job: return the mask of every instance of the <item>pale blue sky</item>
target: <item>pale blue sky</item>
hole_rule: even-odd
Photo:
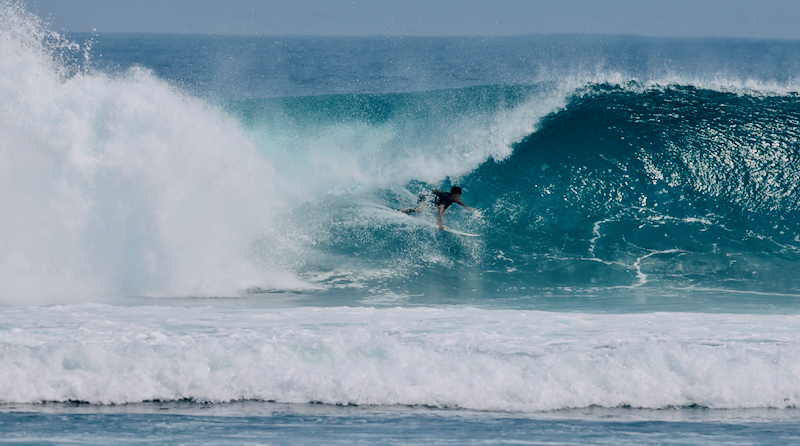
[[[412,36],[507,35],[565,33],[616,34],[679,37],[732,37],[800,39],[800,0],[458,0],[152,0],[27,0],[28,7],[52,22],[55,30],[113,32],[158,32],[179,33],[348,36],[359,35],[407,35]]]

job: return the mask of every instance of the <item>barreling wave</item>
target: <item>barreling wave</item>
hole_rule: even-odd
[[[326,253],[341,252],[356,263],[364,259],[389,267],[439,275],[439,269],[469,268],[463,273],[484,284],[483,288],[510,290],[579,286],[609,288],[626,287],[708,288],[791,293],[798,291],[796,268],[800,253],[797,182],[800,178],[797,125],[800,120],[800,98],[794,92],[758,91],[732,84],[716,90],[689,85],[627,84],[591,83],[572,90],[554,110],[529,124],[536,129],[511,145],[509,153],[482,153],[485,162],[465,174],[447,165],[470,165],[470,160],[450,154],[437,158],[439,181],[429,181],[431,175],[419,175],[404,188],[392,187],[377,193],[377,201],[399,207],[412,204],[417,193],[431,187],[445,187],[457,183],[467,190],[464,200],[482,210],[480,217],[453,210],[447,218],[455,225],[482,234],[481,240],[456,240],[448,236],[439,237],[394,217],[357,207],[319,237]],[[511,107],[518,113],[545,95],[528,87],[506,87],[515,96],[526,97]],[[494,87],[428,94],[459,98],[478,105]],[[331,207],[324,215],[342,213]],[[376,102],[359,109],[369,111]],[[475,287],[474,279],[463,286]]]
[[[539,258],[565,258],[578,263],[594,262],[602,268],[636,273],[627,284],[611,279],[609,285],[636,285],[656,276],[683,286],[733,281],[774,286],[784,290],[796,289],[797,284],[785,280],[787,271],[797,267],[799,223],[797,214],[799,169],[797,124],[800,117],[800,99],[794,94],[776,96],[726,93],[687,86],[644,88],[635,84],[622,86],[602,84],[581,89],[565,109],[544,119],[539,130],[517,145],[513,156],[501,163],[487,163],[463,182],[493,209],[491,227],[505,226],[504,237],[497,240],[505,250],[521,247]]]

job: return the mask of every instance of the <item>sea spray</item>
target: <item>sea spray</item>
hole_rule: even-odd
[[[489,159],[503,160],[512,154],[513,145],[535,131],[541,118],[562,108],[573,89],[568,85],[545,83],[523,87],[481,87],[420,93],[344,95],[227,101],[223,104],[229,112],[240,119],[262,153],[278,167],[286,184],[303,191],[301,196],[313,199],[322,193],[366,192],[372,193],[381,188],[402,188],[412,180],[438,183],[448,178],[462,178]]]
[[[270,288],[300,285],[290,274],[256,267],[247,256],[249,243],[263,234],[283,202],[274,194],[274,169],[256,151],[255,147],[236,122],[220,111],[155,78],[148,70],[136,68],[112,77],[99,73],[70,72],[50,42],[61,44],[15,4],[4,1],[0,37],[3,64],[0,68],[0,170],[2,177],[0,204],[5,210],[0,229],[0,300],[7,305],[78,299],[100,299],[133,294],[184,295],[234,295],[252,286]]]

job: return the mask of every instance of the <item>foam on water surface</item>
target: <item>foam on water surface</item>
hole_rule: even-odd
[[[463,309],[298,308],[279,310],[73,305],[5,310],[0,321],[0,347],[2,351],[0,394],[4,403],[22,403],[80,401],[105,404],[187,400],[210,402],[249,400],[301,403],[423,406],[522,412],[588,407],[669,408],[695,406],[714,408],[783,408],[796,406],[800,396],[794,383],[800,358],[797,316],[666,313],[615,315]]]

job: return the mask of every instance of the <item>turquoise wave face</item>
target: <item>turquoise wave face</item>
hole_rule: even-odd
[[[798,288],[796,268],[799,252],[797,208],[799,98],[793,94],[720,91],[689,86],[649,86],[633,83],[624,85],[590,84],[573,91],[562,105],[533,122],[532,131],[520,137],[507,154],[483,150],[477,163],[467,153],[436,151],[425,139],[436,134],[452,138],[479,136],[475,148],[488,143],[487,133],[511,126],[508,118],[548,99],[553,87],[490,87],[401,95],[337,96],[281,100],[281,116],[292,116],[306,132],[339,131],[346,126],[363,125],[360,136],[380,127],[402,128],[363,152],[350,152],[352,170],[377,173],[360,181],[346,181],[293,209],[291,220],[314,240],[297,271],[329,289],[363,289],[392,298],[465,302],[474,294],[484,299],[517,298],[535,294],[622,293],[643,289],[675,295],[690,289],[793,294]],[[455,206],[446,213],[447,225],[481,235],[477,240],[431,230],[433,212],[411,218],[385,209],[413,206],[419,192],[458,184],[466,190],[462,200],[481,211],[475,215]],[[263,125],[263,102],[260,109],[242,108],[240,112],[249,126]],[[431,169],[409,167],[432,152]],[[466,118],[473,127],[459,126]]]
[[[491,238],[496,249],[526,251],[531,257],[518,259],[547,282],[564,286],[578,282],[619,286],[646,284],[725,287],[790,291],[797,286],[791,272],[797,259],[798,133],[795,125],[800,117],[800,100],[795,96],[751,96],[685,87],[647,88],[592,86],[574,97],[565,109],[542,120],[541,129],[516,146],[514,154],[503,162],[484,164],[463,182],[477,197],[476,203],[492,209],[490,227],[504,227],[501,237]],[[572,271],[587,271],[576,276]]]

